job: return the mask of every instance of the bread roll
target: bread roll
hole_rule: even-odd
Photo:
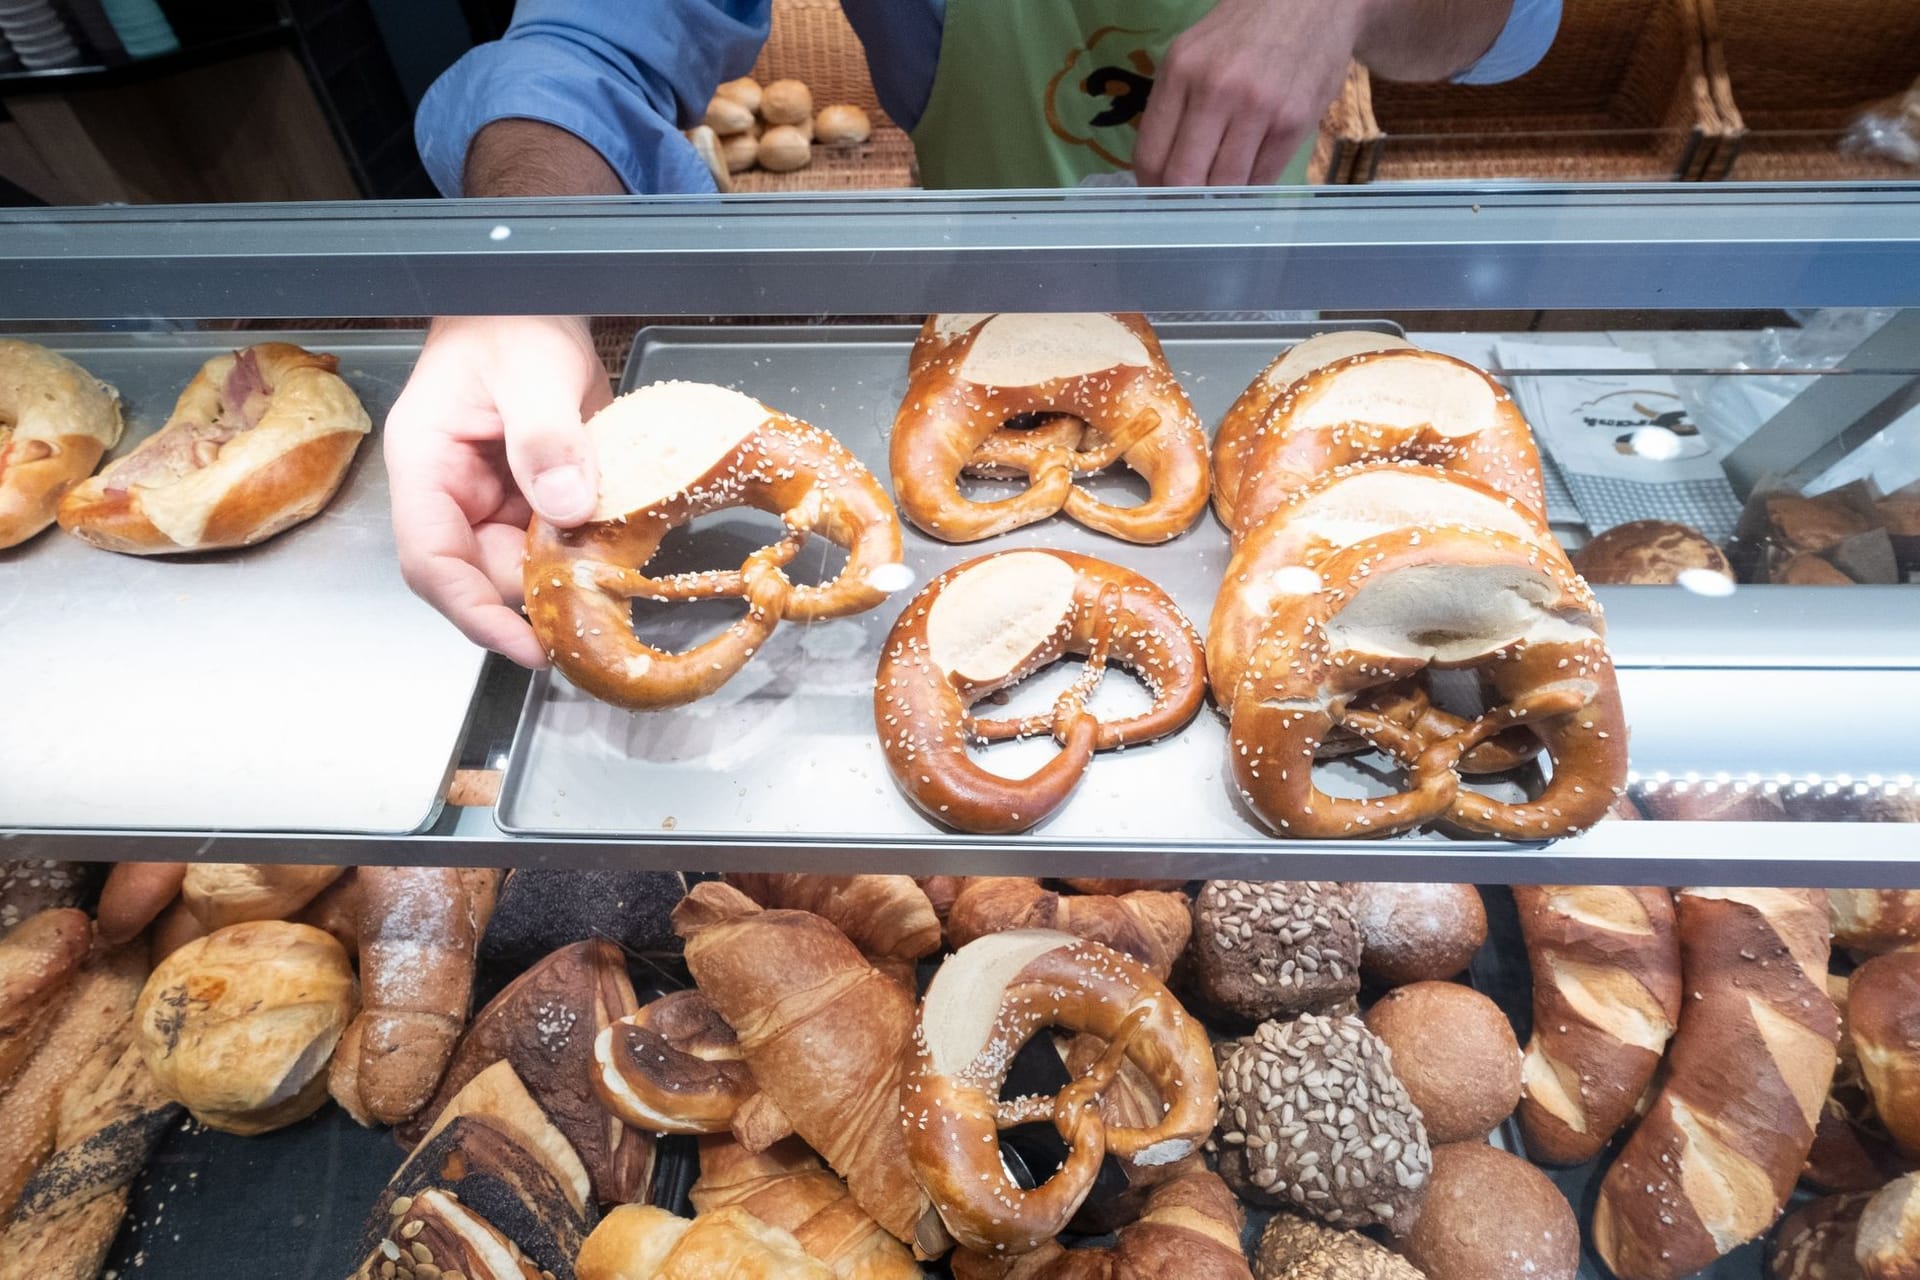
[[[1733,569],[1721,549],[1704,535],[1685,525],[1669,521],[1643,520],[1615,526],[1592,540],[1571,556],[1575,567],[1591,584],[1668,585],[1680,582],[1682,573],[1699,572],[1734,580]]]
[[[811,118],[814,109],[811,92],[805,83],[792,79],[783,79],[765,86],[760,105],[760,115],[769,125],[796,125]]]
[[[833,147],[852,147],[865,142],[871,137],[872,125],[867,115],[860,107],[844,104],[835,104],[822,108],[815,118],[815,138],[822,145]]]
[[[326,1066],[357,1004],[353,972],[345,952],[331,936],[309,926],[278,921],[258,921],[231,926],[180,948],[149,977],[136,1008],[136,1041],[159,1087],[211,1128],[239,1134],[262,1133],[311,1115],[326,1099]]]
[[[687,136],[696,153],[706,165],[718,192],[725,193],[731,191],[730,173],[717,136],[712,128],[702,124],[687,132]]]
[[[1487,936],[1487,916],[1478,890],[1471,884],[1433,883],[1356,883],[1348,886],[1354,903],[1354,914],[1363,938],[1360,966],[1362,975],[1371,983],[1392,986],[1413,982],[1452,979],[1465,970]]]
[[[1862,1212],[1856,1242],[1855,1257],[1865,1280],[1920,1280],[1920,1173],[1911,1173],[1890,1183],[1873,1196]]]
[[[1910,1156],[1920,1157],[1920,951],[1908,950],[1875,957],[1854,972],[1850,984],[1848,1012],[1851,1036],[1876,1111],[1899,1147]]]
[[[107,876],[96,911],[97,922],[101,938],[112,946],[130,940],[155,920],[178,897],[188,866],[183,862],[122,862],[114,865]]]
[[[1424,1118],[1430,1140],[1436,1144],[1482,1140],[1513,1111],[1521,1096],[1521,1056],[1517,1040],[1504,1014],[1485,996],[1465,986],[1447,982],[1419,982],[1388,991],[1365,1014],[1366,1025],[1392,1051],[1391,1066]]]
[[[1424,1280],[1420,1273],[1404,1259],[1357,1232],[1327,1226],[1285,1211],[1274,1214],[1262,1232],[1253,1266],[1255,1280]]]
[[[751,112],[758,112],[762,101],[763,91],[759,82],[748,76],[724,82],[717,87],[716,96],[728,98],[741,104]]]
[[[1854,951],[1879,954],[1920,943],[1920,890],[1888,890],[1834,889],[1827,891],[1834,945]]]
[[[767,129],[758,142],[757,157],[759,165],[770,172],[790,172],[806,167],[811,162],[811,146],[806,136],[796,127],[781,125]]]
[[[717,95],[709,102],[702,123],[720,136],[732,136],[747,132],[755,123],[753,110],[733,98]]]
[[[1859,1218],[1872,1193],[1858,1193],[1828,1196],[1801,1206],[1783,1219],[1769,1249],[1769,1275],[1772,1280],[1862,1280],[1855,1259]]]
[[[41,1042],[57,1015],[76,972],[87,956],[92,940],[92,924],[83,911],[67,908],[40,912],[0,941],[0,1090],[4,1090]]]
[[[286,864],[196,863],[188,868],[181,886],[181,898],[208,933],[246,921],[284,919],[297,913],[345,871],[343,866]]]
[[[759,141],[757,133],[748,132],[720,139],[720,152],[729,173],[739,173],[754,167],[758,160]]]
[[[1434,1148],[1433,1173],[1417,1222],[1398,1248],[1430,1280],[1576,1280],[1580,1262],[1580,1232],[1568,1201],[1545,1175],[1527,1161],[1479,1143],[1460,1143]]]

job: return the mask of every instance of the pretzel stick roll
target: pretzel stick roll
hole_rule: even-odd
[[[1295,381],[1250,442],[1234,503],[1236,539],[1256,527],[1289,496],[1335,468],[1368,461],[1397,460],[1420,462],[1475,479],[1513,497],[1534,513],[1544,513],[1544,484],[1538,454],[1527,425],[1508,393],[1484,372],[1461,360],[1420,349],[1357,354],[1322,367]]]
[[[119,442],[123,427],[117,393],[67,357],[28,342],[0,338],[0,549],[17,545],[51,525],[63,495],[90,475],[106,452]]]
[[[1020,930],[983,937],[953,954],[936,974],[920,1010],[901,1095],[908,1159],[953,1239],[972,1249],[1018,1253],[1036,1249],[1060,1233],[1088,1193],[1106,1153],[1142,1167],[1170,1164],[1194,1153],[1217,1119],[1218,1078],[1205,1030],[1142,964],[1109,948],[1050,930]],[[1028,1039],[1051,1025],[1097,1035],[1110,1046],[1093,1068],[1054,1098],[1000,1104],[999,1094],[1014,1056]],[[1050,1118],[1071,1151],[1050,1181],[1030,1191],[1018,1187],[1000,1156],[997,1135],[1003,1113],[1010,1119]],[[1108,1126],[1099,1104],[1123,1058],[1139,1068],[1160,1094],[1163,1111],[1150,1128]]]
[[[550,658],[575,684],[604,700],[633,710],[680,706],[714,692],[740,670],[783,620],[814,621],[864,612],[884,599],[901,560],[901,532],[891,503],[873,475],[829,434],[732,390],[703,384],[672,382],[645,386],[614,401],[588,424],[600,470],[600,494],[590,522],[564,531],[535,518],[529,529],[524,577],[528,618]],[[739,569],[649,577],[643,572],[669,531],[713,511],[745,505],[780,515],[787,536],[751,554]],[[681,654],[667,653],[641,642],[632,630],[631,600],[684,601],[726,597],[745,599],[748,613],[719,635]],[[837,578],[818,586],[795,585],[784,573],[811,534],[846,548],[848,560]]]
[[[594,1092],[608,1109],[630,1125],[656,1133],[713,1134],[726,1132],[740,1107],[758,1091],[742,1057],[736,1035],[699,991],[686,990],[667,994],[601,1030],[594,1044]]]
[[[1197,634],[1172,600],[1154,584],[1124,568],[1064,551],[1024,550],[998,553],[966,562],[932,581],[898,619],[885,644],[875,683],[875,721],[889,768],[911,801],[932,819],[965,831],[1005,833],[1029,829],[1065,801],[1098,751],[1149,742],[1180,729],[1196,714],[1204,697],[1203,655]],[[1050,715],[1007,721],[974,718],[969,710],[979,700],[1017,683],[1070,652],[1087,655],[1086,674],[1060,695]],[[985,769],[968,755],[968,744],[1049,733],[1061,744],[1061,752],[1026,779],[1006,779]],[[1101,723],[1085,707],[1109,661],[1133,671],[1153,695],[1153,706],[1139,715]]]
[[[1318,334],[1292,346],[1265,367],[1226,411],[1215,434],[1212,451],[1213,503],[1216,515],[1227,529],[1235,530],[1234,501],[1258,429],[1265,423],[1295,381],[1326,364],[1363,353],[1410,348],[1414,345],[1395,335],[1362,331],[1338,331]]]
[[[1523,1058],[1523,1095],[1518,1111],[1530,1155],[1554,1164],[1578,1164],[1594,1157],[1631,1118],[1662,1058],[1681,1011],[1681,971],[1672,900],[1666,889],[1625,886],[1542,885],[1513,887],[1533,977],[1533,1031]]]
[[[1920,950],[1906,949],[1875,957],[1855,971],[1851,981],[1848,1011],[1852,1038],[1864,1080],[1876,1111],[1890,1134],[1908,1156],[1920,1157]]]
[[[1208,473],[1204,432],[1144,316],[1130,314],[1012,314],[929,317],[910,363],[909,384],[891,434],[891,471],[903,512],[924,532],[950,542],[975,541],[1061,513],[1096,530],[1142,544],[1166,541],[1185,531],[1207,503]],[[1032,483],[1022,494],[992,502],[974,502],[959,492],[959,476],[1011,419],[1060,413],[1081,420],[1089,430],[1079,441],[1095,448],[1067,449],[1058,441],[1028,457],[1010,450],[991,455],[992,461],[1026,471]],[[1150,483],[1150,496],[1139,506],[1117,508],[1074,486],[1074,474],[1100,470],[1120,460]]]
[[[1805,1162],[1836,1065],[1838,1014],[1824,984],[1830,955],[1826,898],[1820,891],[1688,887],[1676,895],[1684,990],[1679,1026],[1669,1048],[1660,1092],[1603,1180],[1591,1223],[1595,1249],[1621,1280],[1675,1280],[1692,1274],[1771,1226],[1792,1191]]]
[[[1535,542],[1477,528],[1426,525],[1356,542],[1321,566],[1318,589],[1276,598],[1272,618],[1231,699],[1229,762],[1241,796],[1278,834],[1320,839],[1390,835],[1441,818],[1490,834],[1543,838],[1583,829],[1601,818],[1625,784],[1626,734],[1597,604],[1563,556]],[[1431,666],[1482,669],[1504,701],[1456,735],[1430,743],[1354,703],[1369,690],[1406,681]],[[1538,734],[1553,764],[1552,775],[1540,798],[1525,804],[1502,804],[1459,787],[1460,758],[1480,743],[1521,723]],[[1314,756],[1336,727],[1346,727],[1401,760],[1409,772],[1408,789],[1376,798],[1335,797],[1320,790],[1313,777]]]
[[[264,343],[209,360],[183,390],[168,423],[95,476],[72,489],[59,505],[60,526],[93,545],[128,554],[166,554],[254,545],[318,514],[338,488],[372,422],[352,389],[336,373],[338,358],[283,343]]]

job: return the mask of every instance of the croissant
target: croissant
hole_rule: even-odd
[[[978,877],[969,879],[952,906],[948,921],[948,940],[954,950],[983,935],[1017,929],[1053,929],[1097,942],[1134,956],[1165,981],[1192,932],[1189,902],[1181,893],[1139,891],[1118,895],[1065,895],[1045,890],[1037,879],[1017,877]]]
[[[817,915],[794,910],[764,911],[741,892],[717,881],[696,885],[673,912],[674,928],[686,942],[685,961],[699,989],[734,1030],[744,1059],[760,1087],[786,1113],[795,1131],[847,1180],[854,1199],[883,1227],[927,1257],[937,1256],[950,1243],[935,1229],[915,1240],[916,1225],[929,1218],[930,1202],[911,1174],[898,1107],[904,1056],[914,1021],[914,997],[871,966],[839,930]]]
[[[765,908],[802,910],[817,914],[839,929],[868,959],[913,962],[940,949],[940,921],[928,896],[910,876],[873,874],[844,876],[792,874],[729,874],[726,881]]]
[[[1252,1280],[1252,1273],[1239,1243],[1244,1214],[1233,1194],[1216,1174],[1201,1169],[1155,1187],[1139,1220],[1120,1230],[1113,1248],[1100,1250],[1069,1250],[1052,1240],[1023,1255],[987,1254],[962,1249],[951,1259],[955,1280],[1167,1280]]]
[[[696,1212],[705,1215],[736,1205],[760,1221],[792,1233],[809,1255],[829,1266],[839,1280],[920,1280],[924,1273],[907,1249],[861,1210],[842,1181],[822,1166],[818,1158],[797,1140],[788,1140],[756,1155],[725,1135],[716,1135],[700,1139],[700,1176],[689,1193]]]

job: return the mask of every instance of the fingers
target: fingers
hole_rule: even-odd
[[[515,331],[512,341],[496,345],[497,364],[486,376],[503,427],[509,470],[534,510],[559,527],[574,527],[588,519],[596,503],[597,483],[592,446],[581,417],[590,397],[606,401],[605,374],[588,341],[567,322],[558,322],[550,330],[534,324]]]
[[[1277,183],[1309,135],[1309,126],[1297,125],[1290,128],[1271,129],[1266,133],[1251,167],[1249,176],[1242,181],[1249,185],[1269,185]]]
[[[1263,116],[1243,112],[1231,117],[1223,138],[1212,160],[1212,165],[1205,180],[1211,186],[1244,186],[1259,180],[1253,176],[1263,142],[1268,134],[1268,122]]]
[[[1184,84],[1169,75],[1163,78],[1150,95],[1140,126],[1132,158],[1132,164],[1136,180],[1143,185],[1163,185],[1165,166],[1178,130],[1183,107]]]

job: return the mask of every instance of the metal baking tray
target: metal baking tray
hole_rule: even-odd
[[[282,340],[333,353],[375,423],[334,500],[316,518],[252,549],[178,557],[135,557],[97,550],[54,527],[0,556],[0,633],[6,644],[7,709],[0,721],[0,827],[409,833],[428,825],[437,813],[485,656],[406,589],[396,562],[379,429],[421,346],[420,332],[255,332],[26,335],[76,360],[120,391],[127,427],[116,456],[165,423],[181,389],[206,359],[251,342]]]

